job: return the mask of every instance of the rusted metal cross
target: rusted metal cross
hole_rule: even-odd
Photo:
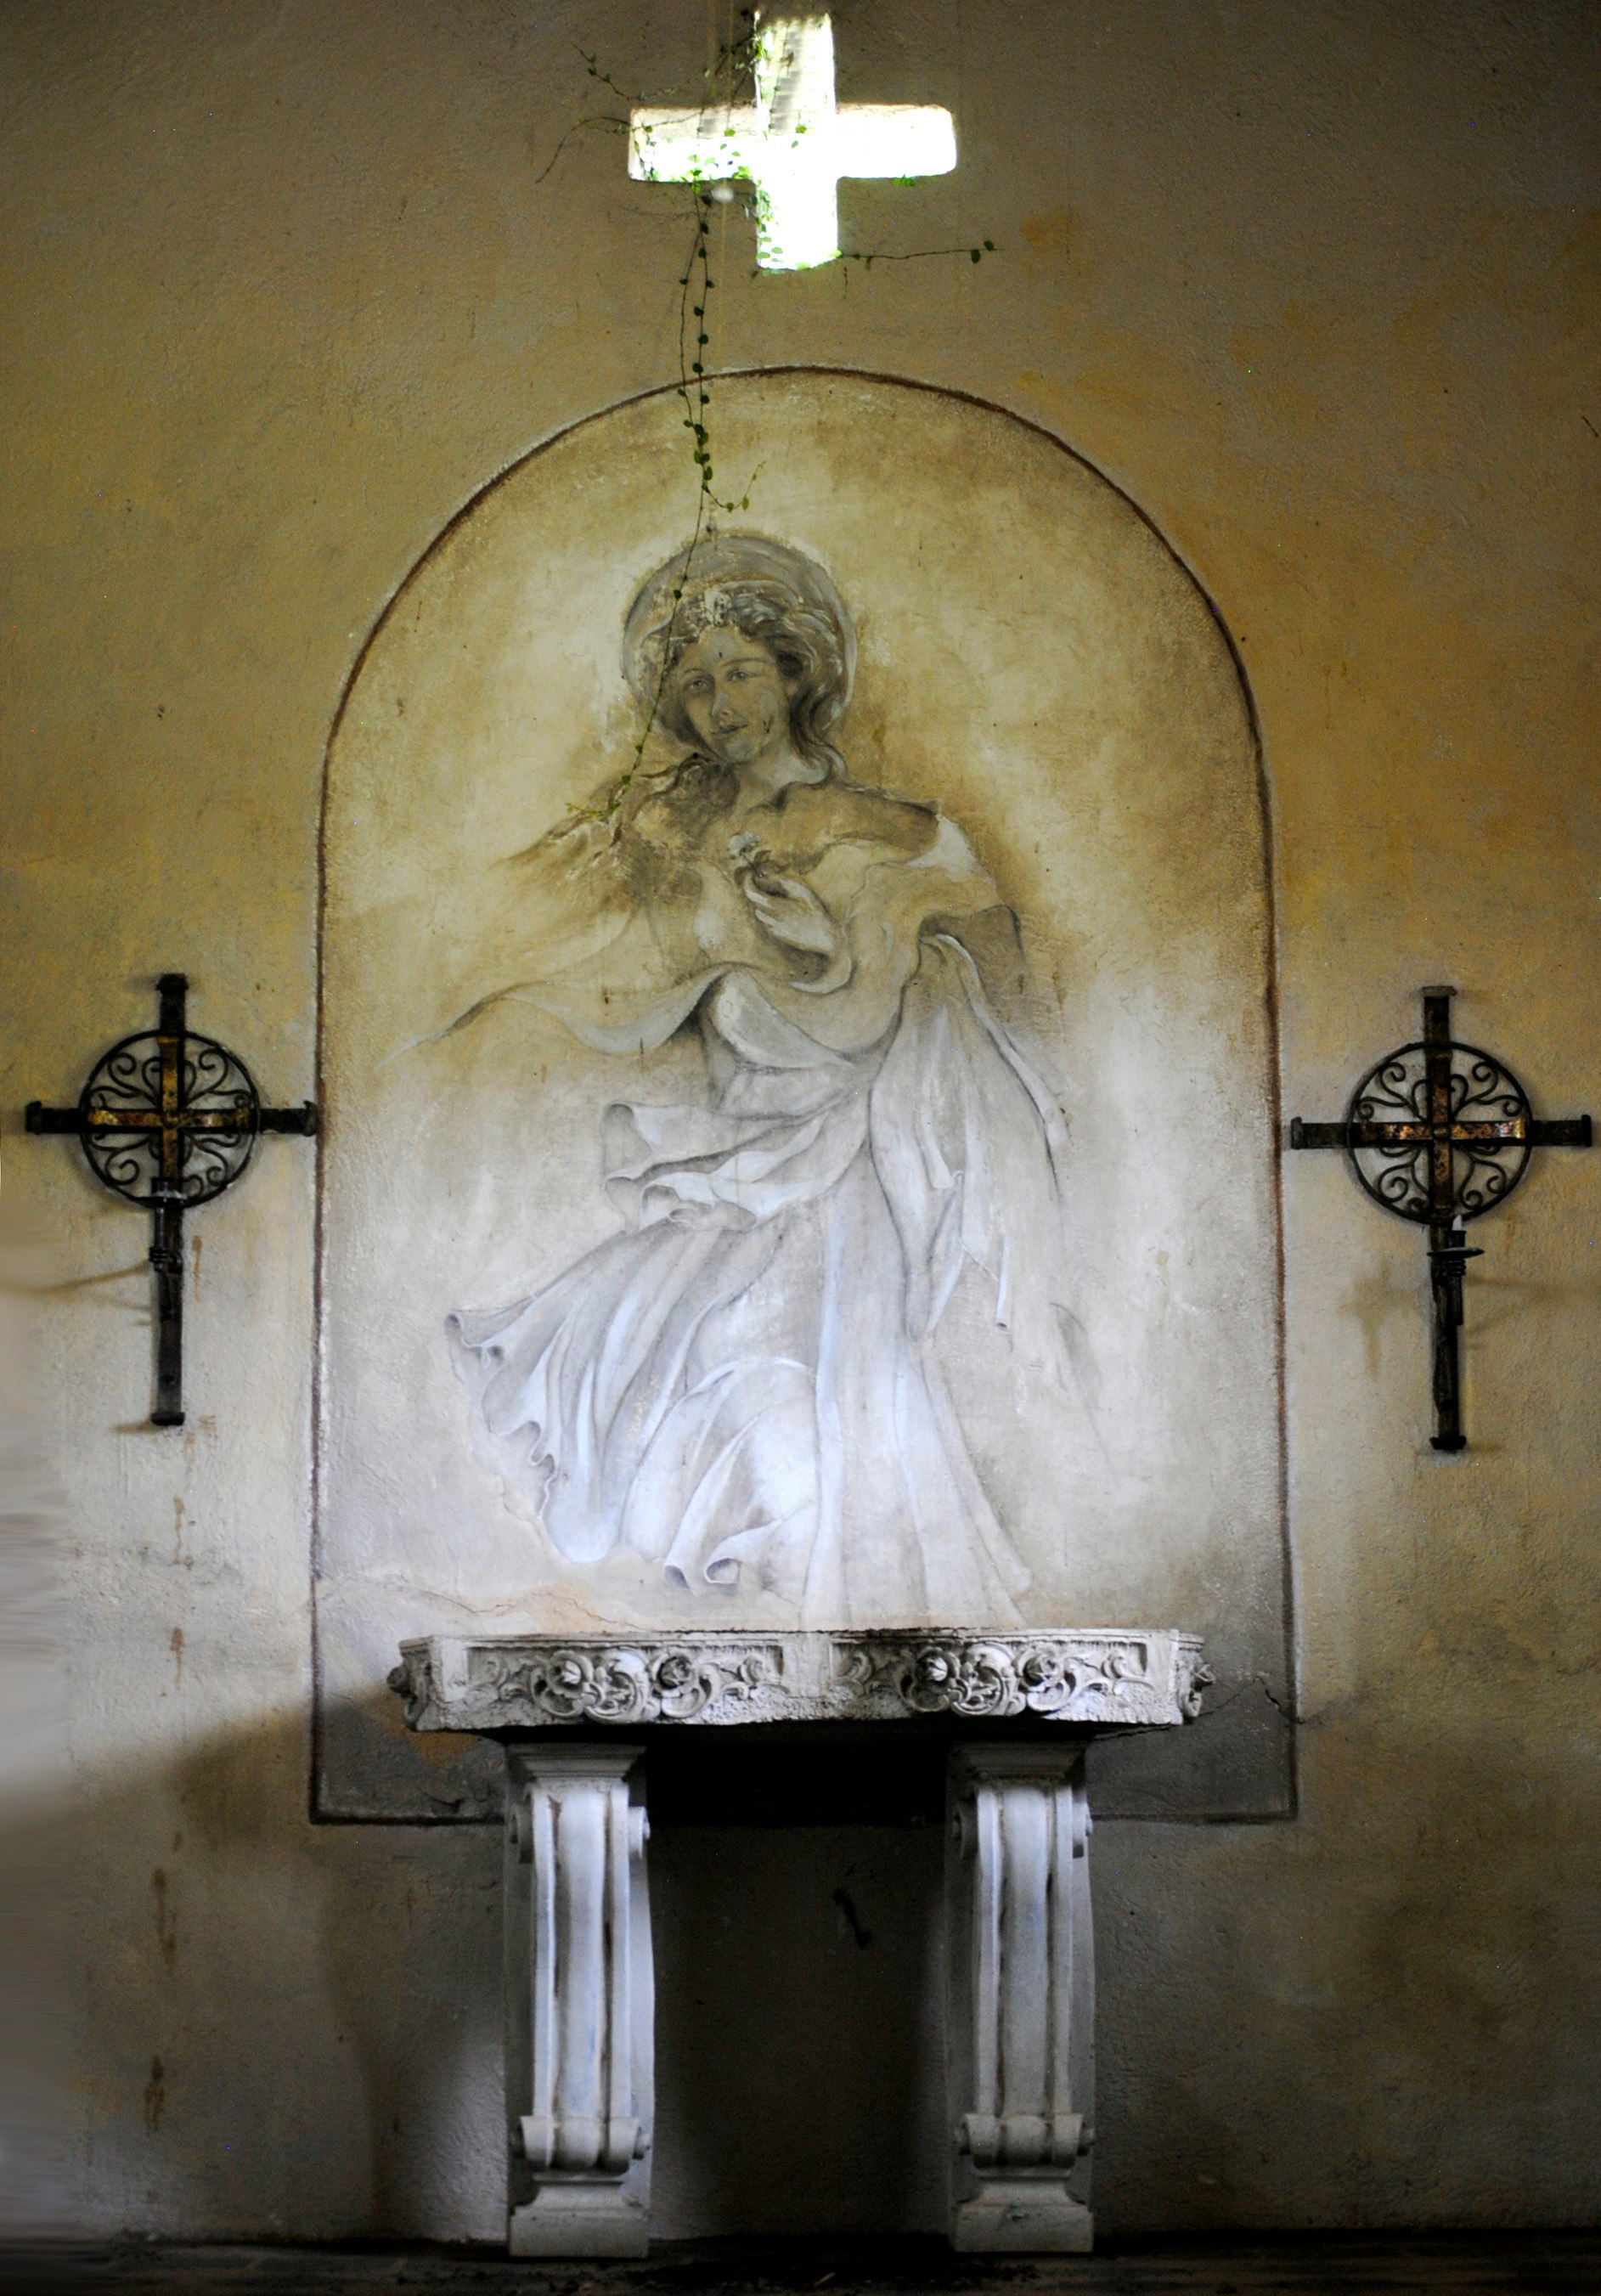
[[[1465,1242],[1466,1223],[1501,1204],[1523,1176],[1533,1147],[1592,1145],[1591,1117],[1542,1120],[1534,1118],[1524,1089],[1501,1062],[1450,1037],[1451,987],[1423,989],[1423,1040],[1400,1047],[1372,1068],[1355,1088],[1344,1119],[1335,1122],[1292,1121],[1288,1144],[1293,1149],[1343,1148],[1365,1191],[1387,1210],[1428,1227],[1433,1330],[1433,1392],[1437,1423],[1431,1446],[1442,1452],[1460,1452],[1467,1444],[1462,1427],[1457,1332],[1464,1321],[1463,1275],[1466,1260],[1483,1254]]]
[[[62,1109],[30,1102],[25,1118],[28,1132],[76,1135],[94,1173],[107,1187],[152,1213],[153,1234],[149,1258],[156,1278],[157,1330],[155,1426],[183,1425],[183,1222],[185,1212],[213,1199],[242,1175],[262,1131],[315,1136],[318,1112],[311,1102],[296,1108],[263,1108],[249,1070],[225,1047],[186,1029],[186,976],[171,972],[160,978],[158,1029],[122,1039],[97,1061],[75,1106]]]

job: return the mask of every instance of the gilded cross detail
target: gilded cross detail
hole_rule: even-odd
[[[93,1173],[112,1191],[151,1212],[154,1230],[149,1257],[156,1280],[157,1335],[155,1426],[184,1424],[182,1354],[185,1212],[213,1199],[242,1174],[260,1132],[315,1135],[318,1111],[309,1101],[296,1108],[263,1108],[250,1073],[234,1054],[186,1029],[186,976],[172,972],[160,978],[158,1029],[120,1040],[95,1062],[77,1104],[68,1109],[29,1103],[24,1118],[29,1134],[71,1134],[80,1140]]]
[[[1433,1389],[1436,1423],[1432,1447],[1445,1453],[1464,1450],[1457,1333],[1464,1322],[1463,1279],[1466,1260],[1483,1254],[1466,1242],[1466,1224],[1502,1203],[1523,1177],[1534,1147],[1592,1145],[1591,1117],[1536,1119],[1523,1086],[1498,1059],[1450,1037],[1451,987],[1424,988],[1423,1038],[1387,1055],[1359,1082],[1343,1119],[1334,1122],[1292,1121],[1288,1144],[1292,1149],[1343,1148],[1364,1190],[1384,1209],[1428,1228],[1433,1331]]]

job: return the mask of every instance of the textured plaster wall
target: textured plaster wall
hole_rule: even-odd
[[[69,1834],[70,2155],[84,2222],[209,2232],[494,2234],[499,2211],[495,1834],[310,1826],[306,1819],[311,1159],[274,1141],[247,1185],[196,1223],[191,1426],[151,1433],[141,1226],[93,1189],[61,1144],[16,1138],[27,1096],[67,1097],[105,1039],[144,1022],[156,970],[192,972],[197,1020],[237,1041],[278,1097],[311,1086],[316,810],[323,744],[362,636],[404,571],[470,492],[540,436],[666,373],[684,233],[670,193],[628,185],[614,135],[562,131],[595,97],[574,44],[658,98],[692,91],[710,33],[702,6],[12,1],[4,43],[6,1186],[37,1244],[41,1430],[58,1464],[63,1625],[82,1803]],[[994,239],[996,258],[751,280],[745,224],[714,248],[716,364],[815,360],[967,389],[1051,426],[1128,489],[1196,570],[1237,639],[1259,704],[1275,812],[1285,1105],[1330,1114],[1358,1069],[1410,1029],[1420,981],[1457,981],[1463,1031],[1500,1048],[1553,1111],[1598,1102],[1594,699],[1599,25],[1587,6],[843,2],[836,14],[844,96],[948,102],[964,160],[942,184],[847,189],[849,240],[884,250]],[[1419,1241],[1359,1204],[1333,1159],[1297,1159],[1285,1175],[1290,1486],[1301,1652],[1300,1819],[1255,1827],[1104,1826],[1098,1837],[1104,2218],[1116,2225],[1579,2219],[1597,2206],[1597,1160],[1551,1156],[1491,1231],[1473,1279],[1466,1457],[1426,1450]],[[704,1895],[705,1836],[661,1835],[662,2038],[712,2087],[709,2109],[668,2077],[658,2171],[662,2228],[927,2219],[933,2035],[919,2018],[936,1848],[929,1836],[742,1836]]]
[[[1088,1374],[1079,1390],[1013,1384],[990,1285],[959,1284],[932,1343],[986,1492],[1033,1576],[1018,1608],[1036,1626],[1178,1617],[1205,1638],[1219,1711],[1203,1728],[1097,1748],[1097,1808],[1189,1816],[1281,1814],[1289,1794],[1277,1349],[1277,1283],[1265,837],[1250,708],[1225,638],[1194,581],[1123,496],[1038,428],[949,393],[816,369],[719,379],[713,433],[723,468],[758,470],[750,516],[820,555],[850,603],[859,634],[854,697],[833,734],[857,777],[937,803],[983,853],[1030,949],[1039,1060],[1071,1112],[1062,1165],[1062,1285]],[[401,1639],[423,1634],[634,1625],[825,1624],[756,1587],[669,1587],[659,1564],[624,1551],[578,1568],[506,1504],[504,1484],[473,1458],[463,1390],[442,1339],[447,1302],[518,1298],[618,1231],[619,1209],[596,1183],[606,1103],[703,1104],[705,1056],[697,1042],[596,1055],[560,1021],[513,996],[440,1039],[425,1036],[481,996],[567,961],[524,877],[501,944],[494,923],[513,854],[629,760],[639,724],[619,671],[620,626],[642,570],[665,562],[686,532],[682,400],[669,388],[562,432],[485,492],[408,580],[364,655],[328,752],[323,924],[322,1430],[317,1468],[319,1811],[365,1816],[481,1816],[502,1800],[496,1751],[467,1738],[448,1767],[406,1730],[386,1680]],[[997,1620],[901,1584],[880,1623],[994,1625]],[[848,1551],[886,1542],[874,1470],[845,1501]],[[856,1371],[842,1382],[848,1409],[879,1423],[892,1409]],[[1050,1248],[1000,1188],[1001,1216],[1020,1254]],[[931,1121],[910,1108],[879,1119],[894,1134]],[[1133,1783],[1104,1771],[1131,1751],[1143,1758]],[[901,1469],[920,1439],[903,1406]],[[899,1248],[868,1285],[899,1283]],[[676,764],[683,744],[662,740],[646,761]]]

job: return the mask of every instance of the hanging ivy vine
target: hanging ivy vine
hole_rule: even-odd
[[[680,403],[696,478],[696,512],[680,584],[672,593],[675,613],[702,540],[714,530],[716,515],[747,510],[760,465],[752,471],[738,497],[717,495],[710,407],[712,387],[706,372],[712,297],[718,291],[710,272],[710,227],[714,208],[731,203],[735,196],[730,182],[695,171],[686,178],[693,209],[689,250],[678,276],[677,378],[673,389]],[[739,11],[744,29],[719,45],[703,73],[706,111],[730,108],[751,91],[757,59],[758,31],[753,9]],[[595,53],[579,49],[588,78],[617,96],[628,111],[583,113],[567,127],[537,181],[546,181],[574,134],[585,127],[628,135],[631,108],[648,102],[643,94],[630,95]],[[636,778],[659,718],[672,655],[670,622],[661,667],[629,765],[613,786],[603,808],[573,808],[592,819],[616,816]],[[965,257],[975,265],[998,250],[987,237],[976,244],[904,250],[842,250],[818,270],[839,266],[844,277],[852,263],[869,272],[874,263],[913,262]]]

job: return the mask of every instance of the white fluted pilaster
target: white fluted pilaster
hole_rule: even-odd
[[[1035,1744],[966,1746],[953,1753],[950,1768],[948,1899],[949,1967],[948,2091],[954,2146],[949,2237],[960,2251],[1083,2251],[1093,2245],[1093,2220],[1087,2203],[1093,2084],[1093,1956],[1088,1858],[1089,1817],[1082,1778],[1082,1747]]]
[[[592,1742],[511,1747],[507,1751],[507,2089],[512,2162],[509,2245],[513,2255],[638,2257],[646,2253],[653,2110],[653,1986],[645,1849],[648,1825],[638,1787],[640,1748]]]

